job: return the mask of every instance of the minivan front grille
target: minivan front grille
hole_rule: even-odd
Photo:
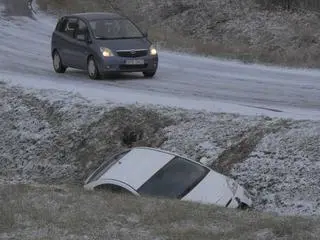
[[[148,64],[143,64],[139,65],[121,65],[118,67],[122,70],[130,70],[143,69],[148,67]]]
[[[147,55],[148,54],[148,50],[146,49],[134,49],[130,50],[118,50],[117,52],[118,56],[123,57],[142,57]]]

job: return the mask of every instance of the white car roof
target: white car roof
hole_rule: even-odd
[[[105,173],[99,179],[112,179],[120,181],[125,183],[129,185],[136,190],[141,186],[160,169],[176,156],[168,152],[150,148],[142,147],[138,147],[132,149],[118,161]]]

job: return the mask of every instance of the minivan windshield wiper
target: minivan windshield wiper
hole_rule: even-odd
[[[90,26],[92,30],[94,35],[98,39],[104,40],[115,39],[123,39],[142,38],[145,36],[144,35],[136,25],[128,19],[121,18],[119,19],[102,19],[94,20],[90,21]]]
[[[108,40],[112,38],[100,37],[95,37],[96,39],[103,40]]]
[[[144,38],[142,37],[116,37],[112,38],[104,37],[96,37],[96,39],[103,40],[110,40],[125,39],[131,39]]]
[[[138,36],[140,37],[120,37],[115,39],[134,39],[143,38],[143,36]]]

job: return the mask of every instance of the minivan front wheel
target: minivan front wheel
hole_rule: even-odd
[[[62,63],[61,57],[60,56],[58,52],[59,51],[55,51],[53,55],[53,65],[55,72],[60,73],[64,73],[66,71],[67,67],[65,67]]]
[[[156,73],[156,71],[152,71],[150,72],[143,72],[144,77],[148,78],[152,78]]]
[[[91,56],[88,60],[88,64],[87,69],[88,67],[88,74],[90,78],[95,80],[100,78],[100,74],[95,61],[94,57]]]

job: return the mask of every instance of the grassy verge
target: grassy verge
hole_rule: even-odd
[[[0,185],[0,191],[2,202],[0,209],[0,224],[1,228],[0,239],[127,239],[169,239],[173,240],[214,239],[237,239],[241,240],[260,239],[284,239],[307,240],[318,239],[320,219],[296,217],[275,217],[270,215],[226,209],[213,206],[179,201],[149,198],[137,198],[130,196],[106,193],[86,192],[81,188],[73,187],[15,185]]]

